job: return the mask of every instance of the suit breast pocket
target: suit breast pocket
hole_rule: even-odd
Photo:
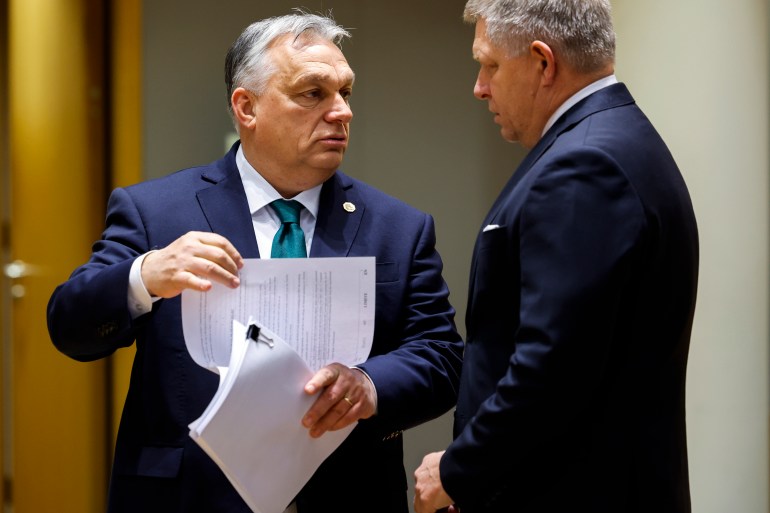
[[[503,291],[514,292],[511,288],[514,284],[512,278],[515,274],[518,266],[518,241],[513,239],[512,235],[504,225],[502,227],[480,233],[475,252],[475,281],[476,293],[495,291],[495,296]]]
[[[490,225],[479,235],[477,249],[479,253],[493,250],[502,251],[508,244],[509,233],[505,225]]]

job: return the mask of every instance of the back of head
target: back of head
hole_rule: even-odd
[[[330,17],[298,11],[294,14],[269,18],[252,23],[243,31],[230,48],[227,54],[225,64],[225,77],[228,108],[232,114],[230,99],[234,90],[241,86],[259,95],[276,69],[267,53],[276,39],[285,35],[293,36],[295,41],[301,37],[328,41],[338,45],[346,38],[350,38],[350,33]]]
[[[487,23],[487,35],[492,42],[507,51],[510,57],[518,56],[527,51],[530,44],[537,40],[548,44],[558,56],[577,72],[589,74],[599,70],[614,62],[615,52],[615,35],[611,17],[611,8],[609,0],[468,0],[463,16],[466,21],[474,23],[482,19]]]

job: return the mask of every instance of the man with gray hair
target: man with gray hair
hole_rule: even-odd
[[[224,158],[204,166],[183,170],[159,179],[115,190],[109,200],[107,225],[90,258],[53,292],[48,309],[49,332],[56,348],[77,361],[92,361],[136,342],[136,355],[119,430],[110,487],[108,512],[238,513],[250,510],[214,462],[188,437],[188,425],[201,415],[217,389],[218,377],[195,363],[186,350],[181,323],[180,294],[185,288],[205,292],[216,282],[236,289],[244,258],[375,256],[376,260],[375,333],[370,357],[353,369],[335,362],[317,371],[303,389],[317,400],[300,421],[314,438],[360,421],[350,435],[316,472],[288,508],[299,513],[357,512],[404,513],[408,511],[401,432],[442,414],[455,403],[461,364],[462,342],[455,328],[431,217],[338,171],[348,144],[354,75],[338,45],[349,33],[328,17],[301,13],[260,21],[248,27],[233,44],[225,59],[228,105],[240,138]],[[250,426],[232,425],[232,431],[248,431]]]
[[[561,513],[684,513],[690,511],[685,425],[685,372],[695,304],[698,268],[698,234],[689,193],[671,153],[625,87],[614,76],[615,39],[609,0],[472,0],[466,3],[465,20],[476,24],[473,55],[480,68],[473,94],[486,102],[505,140],[519,142],[530,151],[499,195],[480,228],[473,257],[467,313],[467,340],[452,443],[445,451],[427,455],[416,472],[416,512],[432,512],[449,506],[464,513],[495,512]]]

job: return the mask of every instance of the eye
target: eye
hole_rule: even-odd
[[[347,102],[352,94],[352,90],[350,89],[344,89],[339,91],[339,93],[342,98]]]
[[[479,77],[485,77],[490,80],[494,76],[497,71],[499,66],[493,63],[482,63],[480,66]]]
[[[488,61],[486,62],[480,62],[480,65],[483,70],[491,72],[494,71],[498,68],[498,64],[494,62]]]
[[[310,99],[316,99],[321,97],[322,93],[320,89],[313,89],[302,93],[303,98],[304,97]]]

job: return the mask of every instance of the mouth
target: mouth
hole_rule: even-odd
[[[332,134],[319,138],[319,143],[330,148],[336,149],[337,148],[342,148],[344,149],[347,145],[347,136],[344,134]]]

